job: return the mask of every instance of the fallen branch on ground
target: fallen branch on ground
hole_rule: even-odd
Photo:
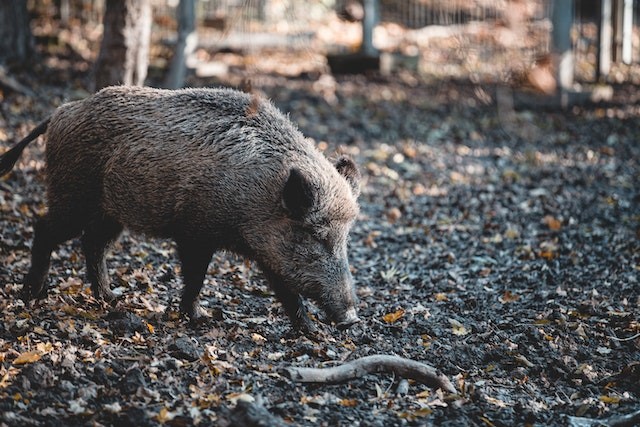
[[[337,383],[360,377],[370,373],[387,372],[392,372],[401,377],[415,380],[434,388],[439,388],[446,392],[455,393],[456,391],[453,385],[447,377],[430,365],[397,356],[385,355],[373,355],[360,358],[338,366],[326,368],[289,367],[284,369],[285,375],[292,380],[298,382],[331,383]]]
[[[569,416],[568,419],[570,427],[598,427],[602,426],[609,427],[631,427],[639,425],[640,419],[640,410],[631,413],[623,415],[616,415],[603,419],[596,419],[580,417]]]

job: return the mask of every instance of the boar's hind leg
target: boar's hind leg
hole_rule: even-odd
[[[317,328],[309,318],[308,313],[301,296],[289,290],[276,275],[263,268],[264,273],[277,298],[282,304],[287,315],[290,319],[294,327],[306,335],[312,335],[317,332]]]
[[[35,298],[45,298],[47,291],[45,283],[50,264],[51,253],[56,246],[61,243],[77,236],[82,231],[82,224],[69,220],[67,214],[57,215],[50,209],[50,212],[38,220],[34,227],[34,238],[31,251],[31,265],[29,271],[25,277],[22,298],[25,302]]]
[[[193,320],[197,319],[200,315],[197,300],[199,294],[202,287],[206,272],[214,250],[207,245],[203,245],[190,241],[184,241],[178,240],[177,243],[179,256],[181,263],[184,288],[180,306],[181,312],[187,315]]]
[[[115,299],[115,296],[110,289],[105,258],[105,253],[109,246],[119,235],[122,230],[122,226],[117,222],[107,218],[100,219],[102,220],[92,222],[87,226],[81,239],[84,254],[86,259],[87,275],[94,297],[109,302]]]

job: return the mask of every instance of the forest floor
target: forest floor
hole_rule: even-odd
[[[254,74],[254,88],[273,100],[329,157],[344,151],[356,160],[364,177],[360,216],[351,234],[350,259],[357,287],[361,325],[345,332],[318,322],[326,338],[317,342],[295,334],[257,267],[230,254],[217,254],[211,263],[200,299],[212,318],[193,328],[176,311],[182,283],[174,243],[125,234],[114,246],[108,259],[113,286],[121,296],[114,309],[93,300],[85,278],[84,259],[77,239],[54,251],[47,299],[27,306],[18,298],[28,266],[34,221],[44,210],[44,140],[29,146],[14,171],[0,180],[0,425],[234,425],[240,401],[258,400],[264,409],[290,425],[337,426],[449,425],[504,426],[520,425],[559,426],[618,425],[615,417],[640,411],[640,109],[637,87],[617,87],[612,103],[564,110],[513,109],[499,102],[511,89],[460,81],[424,82],[407,72],[387,77],[333,77],[322,73],[293,78]],[[4,149],[12,145],[65,100],[86,96],[82,83],[41,67],[15,76],[33,91],[33,96],[2,91],[0,140]],[[392,354],[428,363],[448,375],[458,392],[450,394],[387,374],[372,374],[346,383],[309,385],[294,383],[281,373],[289,366],[333,366],[371,354]]]

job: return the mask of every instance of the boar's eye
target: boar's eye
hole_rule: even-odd
[[[324,233],[320,233],[314,232],[315,233],[311,233],[313,240],[315,241],[323,247],[323,249],[330,253],[333,252],[333,248],[334,246],[333,241],[330,236],[330,235]]]
[[[292,219],[299,220],[303,219],[313,205],[314,201],[314,193],[312,187],[299,170],[292,168],[283,190],[282,197],[283,205]]]

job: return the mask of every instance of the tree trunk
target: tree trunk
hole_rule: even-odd
[[[26,4],[26,0],[5,0],[0,2],[0,64],[16,62],[18,63],[23,62],[29,57],[32,52],[32,40]]]
[[[178,26],[178,37],[170,67],[165,83],[165,87],[172,89],[177,89],[183,86],[185,80],[187,68],[186,61],[189,55],[195,50],[197,43],[197,37],[195,21],[195,10],[196,0],[180,0],[177,10]]]
[[[104,32],[99,54],[95,66],[95,90],[111,85],[143,85],[147,74],[150,32],[151,28],[151,9],[150,0],[107,0],[103,22]]]

